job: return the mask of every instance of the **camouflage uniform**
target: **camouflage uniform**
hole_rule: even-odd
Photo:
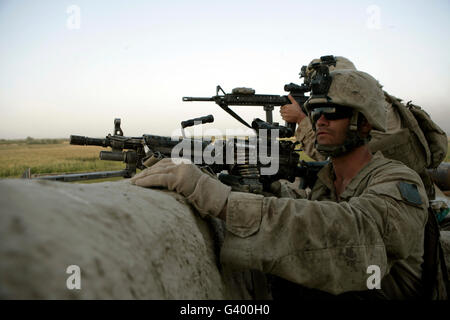
[[[428,199],[422,182],[417,173],[400,162],[386,158],[378,151],[356,174],[338,197],[334,184],[336,178],[331,163],[319,172],[317,181],[306,199],[278,198],[246,193],[232,192],[230,187],[203,173],[193,164],[174,165],[169,159],[143,171],[132,179],[135,184],[147,187],[165,187],[183,194],[202,216],[220,217],[225,220],[227,232],[221,251],[221,262],[234,269],[255,270],[280,277],[301,288],[335,296],[401,299],[429,296],[428,283],[422,277],[429,274],[421,264],[430,260],[424,258],[425,229],[428,225]],[[349,70],[336,70],[321,78],[332,82],[327,87],[319,83],[304,106],[314,120],[314,115],[324,116],[325,112],[339,116],[337,107],[323,107],[324,103],[353,109],[346,140],[339,146],[330,145],[320,146],[323,153],[330,151],[337,162],[341,151],[351,151],[352,143],[367,143],[366,136],[360,136],[360,141],[348,138],[359,133],[357,123],[361,112],[374,129],[385,132],[386,124],[383,92],[374,78],[364,72]],[[368,268],[378,267],[381,284],[381,289],[368,290]],[[368,149],[359,149],[366,153],[370,156]],[[322,94],[325,87],[328,94]],[[362,144],[353,144],[354,148]]]
[[[378,152],[368,165],[361,170],[338,198],[333,185],[334,178],[331,164],[319,172],[318,179],[308,199],[275,198],[252,194],[232,192],[228,199],[226,226],[228,231],[221,253],[221,262],[235,268],[254,269],[273,274],[308,288],[313,288],[336,295],[347,292],[368,290],[366,283],[369,276],[366,269],[372,264],[381,268],[381,290],[372,290],[373,295],[394,299],[417,297],[421,292],[421,267],[423,251],[424,227],[427,220],[427,197],[420,178],[416,173],[399,162],[385,158]],[[413,199],[399,188],[399,181],[408,186],[417,185],[421,199]]]
[[[417,173],[400,162],[386,158],[379,152],[356,174],[338,197],[334,184],[336,178],[331,164],[322,169],[308,199],[266,198],[256,195],[233,193],[228,197],[226,225],[229,232],[222,249],[221,257],[223,262],[239,268],[254,269],[277,276],[302,289],[297,290],[298,296],[335,297],[405,299],[429,296],[429,282],[424,280],[428,273],[423,270],[425,231],[428,219],[428,198],[422,182]],[[330,72],[332,81],[327,94],[314,90],[305,105],[311,118],[315,108],[324,109],[323,104],[348,106],[354,109],[348,130],[355,133],[357,120],[356,112],[361,112],[374,129],[385,133],[387,128],[385,101],[381,87],[373,77],[362,72],[345,69]],[[368,291],[368,269],[375,266],[380,269],[381,287],[377,290]],[[331,154],[335,157],[349,149],[353,140],[339,146],[321,147],[322,152]],[[317,89],[322,90],[327,86],[318,85]],[[327,79],[322,74],[315,79]]]

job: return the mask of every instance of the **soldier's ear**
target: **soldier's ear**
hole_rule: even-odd
[[[359,131],[365,136],[367,136],[372,129],[372,126],[367,120],[364,116],[361,116],[361,118],[359,124],[358,123]]]

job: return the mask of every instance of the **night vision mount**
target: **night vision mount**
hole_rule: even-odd
[[[300,75],[305,78],[305,82],[307,82],[311,89],[311,95],[316,97],[320,97],[327,98],[328,91],[331,85],[332,80],[330,75],[329,68],[331,66],[336,66],[336,58],[332,55],[329,55],[320,57],[320,61],[312,64],[312,68],[315,70],[310,80],[306,78],[306,66],[303,66]]]

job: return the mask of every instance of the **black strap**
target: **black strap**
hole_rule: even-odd
[[[430,207],[428,209],[428,219],[425,227],[424,244],[424,251],[422,269],[423,274],[422,276],[424,292],[424,298],[429,300],[435,298],[437,289],[438,291],[437,299],[448,299],[450,292],[450,290],[445,262],[440,240],[440,231],[438,223],[434,213]],[[440,266],[441,270],[446,292],[440,295],[438,274]]]
[[[221,103],[221,104],[218,105],[225,111],[232,116],[237,120],[249,128],[253,129],[252,128],[245,120],[244,120],[237,114],[226,105]]]
[[[439,253],[441,270],[444,283],[446,290],[446,295],[447,295],[446,299],[449,300],[450,300],[450,281],[449,283],[447,268],[443,251],[442,247],[439,242]]]

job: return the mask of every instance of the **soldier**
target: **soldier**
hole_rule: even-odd
[[[398,161],[387,159],[379,152],[372,156],[367,143],[371,129],[386,131],[386,117],[383,92],[375,79],[366,73],[353,70],[333,70],[314,87],[312,93],[305,105],[317,139],[319,152],[331,156],[331,162],[319,172],[317,181],[307,199],[298,199],[267,197],[255,194],[236,192],[216,179],[204,173],[193,164],[174,164],[171,159],[165,159],[140,173],[131,179],[132,183],[145,187],[164,187],[184,195],[202,216],[218,217],[225,221],[227,232],[221,251],[221,262],[229,267],[245,270],[258,270],[287,280],[300,296],[316,295],[320,297],[373,298],[404,299],[430,296],[436,282],[428,280],[422,268],[424,249],[424,234],[428,215],[427,206],[428,199],[422,182],[417,173]],[[370,270],[379,271],[379,286],[376,271],[374,282],[370,283]],[[329,71],[325,68],[321,68],[324,74]]]
[[[400,102],[401,100],[383,91],[385,99],[384,102],[387,114],[387,124],[385,133],[376,129],[371,131],[371,139],[369,146],[372,153],[380,151],[388,158],[397,160],[402,162],[419,174],[424,184],[429,200],[435,199],[435,190],[431,179],[426,170],[428,168],[436,168],[444,158],[447,152],[447,138],[443,130],[429,119],[429,126],[432,126],[433,133],[436,138],[435,144],[431,148],[428,139],[422,131],[414,116],[408,108]],[[315,149],[315,136],[309,119],[302,111],[297,102],[291,97],[289,97],[292,103],[281,107],[280,114],[285,121],[297,123],[296,137],[298,141],[302,143],[304,152],[314,160],[322,161],[326,158]],[[346,69],[357,70],[351,61],[344,57],[336,57],[336,65],[329,68],[332,69]],[[320,59],[313,59],[306,69],[305,76],[306,83],[314,72],[312,67],[313,63],[320,61]]]
[[[301,109],[298,103],[290,96],[288,96],[292,103],[281,107],[279,112],[284,120],[291,123],[297,123],[297,128],[295,134],[296,139],[302,144],[304,152],[310,157],[315,160],[320,161],[326,160],[325,156],[321,155],[314,147],[315,137],[311,122],[305,113]],[[337,69],[342,69],[357,70],[354,64],[349,59],[340,56],[336,56],[336,65],[329,67],[330,71]],[[304,76],[305,78],[305,83],[309,83],[310,78],[314,71],[312,67],[313,63],[320,62],[320,59],[313,59],[306,68]]]

